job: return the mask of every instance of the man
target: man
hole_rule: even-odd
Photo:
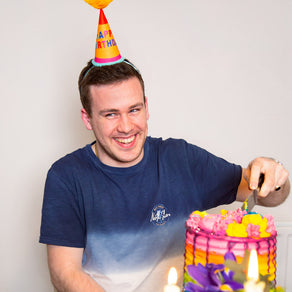
[[[256,158],[245,169],[221,159],[194,145],[189,144],[182,140],[171,139],[165,140],[147,137],[148,104],[144,92],[144,82],[138,70],[127,60],[115,65],[95,67],[90,61],[80,74],[79,87],[82,105],[81,116],[86,128],[93,131],[97,141],[62,158],[51,167],[47,177],[44,199],[40,242],[48,244],[48,261],[53,284],[60,291],[162,291],[169,268],[174,265],[182,275],[185,230],[184,223],[190,213],[194,210],[204,210],[223,204],[229,204],[236,200],[243,201],[258,185],[260,174],[263,173],[265,177],[260,193],[259,204],[266,206],[276,206],[285,200],[289,193],[290,185],[287,172],[280,163],[270,158]],[[180,275],[179,284],[183,281]]]

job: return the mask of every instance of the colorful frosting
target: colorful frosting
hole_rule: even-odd
[[[207,263],[220,264],[224,264],[224,257],[226,253],[230,252],[234,254],[238,263],[241,263],[246,250],[257,249],[259,265],[259,271],[261,275],[270,275],[269,280],[271,281],[275,280],[276,268],[276,231],[274,223],[273,216],[262,216],[256,213],[248,213],[238,209],[234,211],[221,210],[221,214],[209,214],[205,212],[196,211],[192,213],[186,223],[185,265],[185,278],[188,278],[186,266],[191,265],[196,265],[199,263],[205,266]]]

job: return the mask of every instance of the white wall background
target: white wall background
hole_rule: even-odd
[[[189,0],[180,1],[158,0],[139,1],[131,0],[114,0],[105,11],[122,55],[129,58],[140,68],[145,79],[150,108],[149,132],[153,136],[182,137],[232,161],[246,166],[251,159],[259,155],[275,157],[284,162],[288,170],[292,173],[292,128],[291,124],[292,68],[292,0],[223,0],[219,1]],[[46,173],[51,163],[61,156],[93,140],[92,136],[83,126],[80,116],[80,106],[77,88],[77,80],[80,70],[93,55],[98,18],[98,12],[81,0],[52,0],[48,1],[32,0],[0,1],[0,57],[1,135],[1,191],[0,290],[7,292],[52,291],[47,268],[45,246],[38,243],[43,188]],[[256,208],[263,213],[273,213],[277,222],[292,222],[291,197],[284,204],[274,209]]]

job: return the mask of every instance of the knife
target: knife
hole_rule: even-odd
[[[241,207],[241,210],[245,210],[249,213],[257,203],[257,199],[259,190],[260,190],[262,185],[264,181],[264,174],[260,174],[259,180],[258,187],[257,189],[253,190],[252,194],[246,199]]]

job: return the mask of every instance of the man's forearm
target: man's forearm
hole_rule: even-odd
[[[51,272],[51,279],[54,286],[57,290],[59,292],[104,292],[103,288],[98,285],[90,276],[83,271],[81,270],[66,270],[64,271],[58,273],[58,274],[52,271]]]
[[[60,292],[100,292],[104,291],[88,274],[84,272],[82,268],[82,264],[83,248],[76,248],[61,246],[49,245],[47,246],[48,256],[48,263],[52,282],[55,288]]]

